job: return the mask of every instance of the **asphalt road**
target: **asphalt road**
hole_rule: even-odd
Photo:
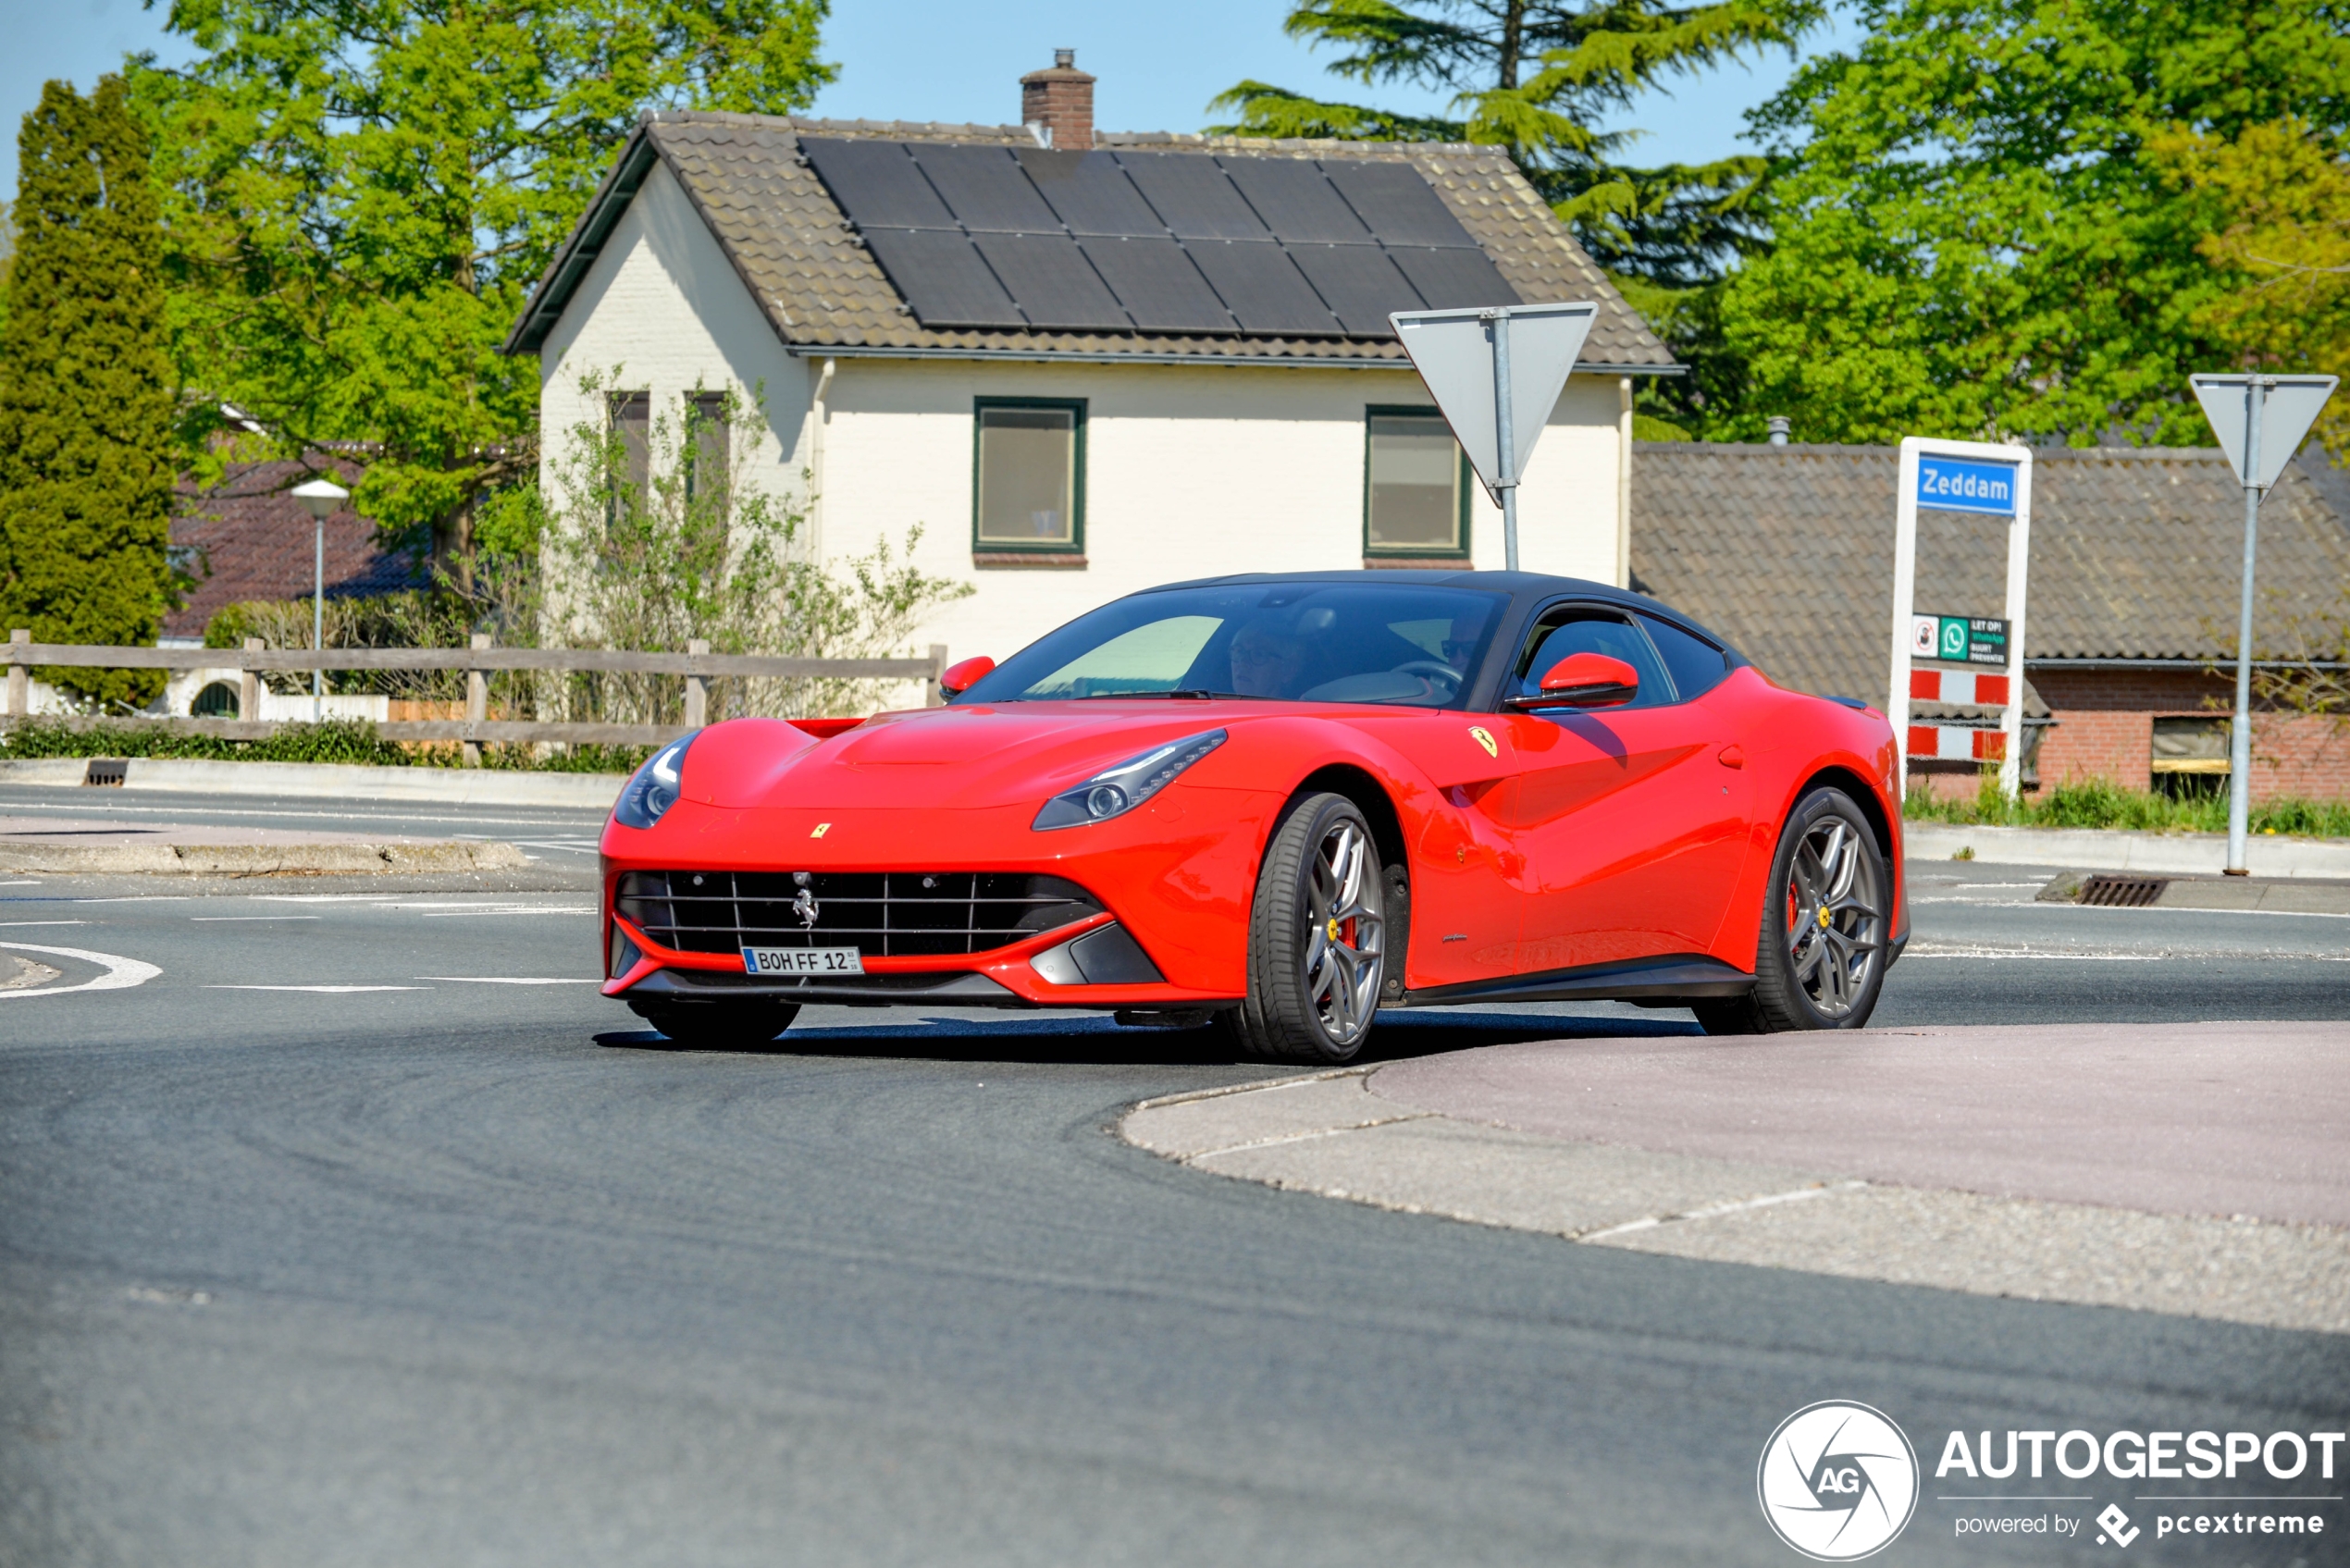
[[[770,1054],[681,1052],[592,994],[593,914],[585,893],[449,894],[70,884],[0,886],[0,943],[117,956],[161,971],[120,988],[0,999],[0,1563],[1784,1563],[1754,1504],[1755,1458],[1785,1415],[1822,1398],[1872,1402],[1931,1451],[1949,1428],[2340,1429],[2350,1372],[2344,1340],[2113,1310],[2035,1304],[1636,1254],[1360,1207],[1198,1174],[1122,1145],[1107,1129],[1133,1099],[1268,1076],[1190,1036],[1123,1032],[1105,1020],[815,1009]],[[2339,919],[2032,907],[2025,872],[1958,867],[1919,888],[1918,950],[1891,975],[1881,1022],[2350,1016],[2350,925]],[[1407,1017],[1381,1034],[1389,1056],[1518,1038],[1688,1029],[1685,1014],[1589,1007]],[[1884,1562],[2015,1561],[2097,1552],[2030,1537],[1954,1539],[1923,1513]],[[2335,1534],[2294,1545],[2167,1539],[2166,1562],[2342,1562],[2350,1530],[2335,1507]],[[48,952],[67,984],[103,978],[105,963]],[[555,844],[562,822],[463,827]]]

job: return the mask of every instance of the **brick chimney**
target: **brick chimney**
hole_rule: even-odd
[[[1053,68],[1022,76],[1022,123],[1034,130],[1041,127],[1050,147],[1065,150],[1087,151],[1094,146],[1094,85],[1096,78],[1074,68],[1074,49],[1057,49]]]

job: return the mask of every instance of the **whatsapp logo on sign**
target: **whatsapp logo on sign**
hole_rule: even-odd
[[[1918,1498],[1919,1468],[1914,1451],[1898,1426],[1872,1406],[1824,1401],[1799,1411],[1783,1422],[1765,1445],[1758,1469],[1758,1491],[1764,1516],[1780,1538],[1802,1555],[1823,1562],[1849,1562],[1872,1555],[1897,1538],[1912,1516]]]
[[[1939,623],[1939,658],[1954,661],[1964,661],[1968,655],[1968,626],[1964,620],[1954,617],[1941,617]]]

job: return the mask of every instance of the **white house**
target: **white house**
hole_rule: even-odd
[[[1522,561],[1528,568],[1626,584],[1633,377],[1676,372],[1671,357],[1500,151],[1470,145],[1255,141],[1093,131],[1092,81],[1064,57],[1024,80],[1024,125],[1009,127],[828,121],[714,114],[651,114],[626,145],[509,338],[508,352],[539,355],[548,464],[577,423],[639,420],[701,388],[762,389],[762,427],[729,433],[809,512],[810,547],[827,562],[860,555],[921,524],[924,569],[974,584],[976,594],[940,610],[915,641],[1001,657],[1080,611],[1153,584],[1224,573],[1389,565],[1494,569],[1503,563],[1499,513],[1468,472],[1384,317],[1391,310],[1591,299],[1600,314],[1520,488]],[[583,401],[580,375],[616,367],[620,384]]]

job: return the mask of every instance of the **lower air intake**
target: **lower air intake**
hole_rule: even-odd
[[[747,872],[678,871],[625,873],[620,881],[615,909],[653,942],[676,951],[733,954],[744,947],[856,947],[864,957],[964,956],[994,950],[1102,913],[1101,906],[1079,884],[1051,876],[984,872]]]

